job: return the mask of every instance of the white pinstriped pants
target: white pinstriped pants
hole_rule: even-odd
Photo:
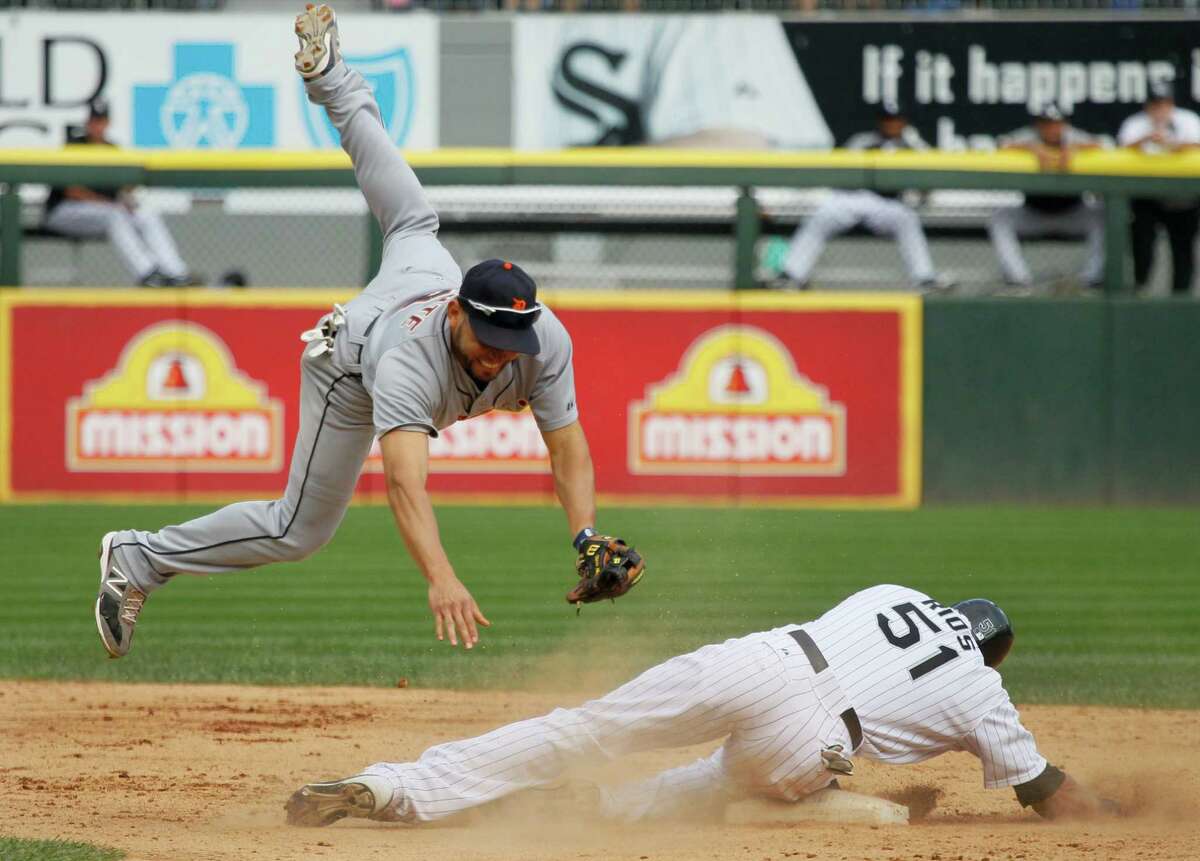
[[[826,770],[819,752],[835,743],[850,751],[849,733],[839,715],[848,705],[831,671],[815,676],[805,655],[783,628],[713,645],[668,660],[597,700],[504,726],[478,737],[433,746],[411,763],[376,763],[365,771],[388,778],[394,789],[392,809],[404,822],[433,821],[523,790],[556,785],[572,766],[650,749],[687,746],[728,736],[723,745],[709,757],[605,792],[605,815],[627,821],[704,812],[733,799],[757,794],[794,801],[827,785],[834,775]]]

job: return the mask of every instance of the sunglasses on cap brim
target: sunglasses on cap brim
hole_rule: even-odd
[[[530,308],[519,309],[508,307],[493,306],[459,296],[460,300],[464,302],[472,308],[489,317],[497,313],[525,316],[530,316],[531,321],[536,321],[542,310],[543,305],[537,304]]]

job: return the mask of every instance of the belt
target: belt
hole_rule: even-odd
[[[828,663],[816,644],[809,634],[802,629],[797,628],[788,632],[800,647],[809,661],[815,674],[820,674],[828,669]],[[849,733],[851,744],[851,750],[857,750],[863,739],[861,723],[854,709],[850,706],[839,715]]]

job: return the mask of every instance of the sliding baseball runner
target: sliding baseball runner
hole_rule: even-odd
[[[883,584],[852,595],[814,621],[752,634],[670,659],[599,699],[499,728],[481,736],[431,747],[414,762],[381,762],[350,778],[302,786],[285,805],[290,824],[327,825],[349,815],[387,821],[432,822],[523,790],[559,786],[572,765],[658,748],[680,747],[724,738],[713,755],[629,785],[597,790],[601,814],[624,822],[713,812],[729,802],[755,796],[797,801],[852,773],[856,756],[896,764],[916,763],[950,751],[966,751],[980,759],[986,788],[1014,787],[1018,801],[1046,817],[1100,814],[1114,809],[1046,761],[1021,721],[995,669],[1010,650],[1014,635],[1008,618],[993,602],[975,598],[949,607],[912,588]]]
[[[463,274],[437,238],[439,222],[412,170],[390,141],[368,83],[341,61],[336,20],[329,6],[309,7],[294,23],[301,47],[295,58],[311,101],[324,106],[352,160],[358,184],[382,230],[385,247],[380,271],[360,295],[327,315],[302,336],[300,421],[286,490],[279,500],[238,503],[191,521],[152,532],[131,529],[105,534],[100,547],[101,584],[94,612],[102,642],[112,658],[126,655],[145,599],[177,574],[215,574],[308,557],[330,540],[344,516],[374,438],[380,441],[390,507],[409,552],[425,579],[437,638],[473,647],[488,620],[457,575],[441,543],[433,508],[426,490],[429,438],[454,422],[494,410],[531,410],[547,446],[556,490],[575,542],[579,580],[566,599],[578,603],[620,596],[637,583],[645,567],[640,556],[618,538],[595,533],[594,470],[576,406],[570,335],[552,311],[538,301],[535,282],[517,264],[488,259]]]

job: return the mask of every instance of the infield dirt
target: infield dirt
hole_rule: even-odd
[[[846,788],[906,801],[916,814],[933,807],[907,827],[773,824],[765,806],[763,824],[626,827],[595,822],[592,810],[561,808],[552,816],[484,816],[431,828],[346,821],[323,830],[286,827],[282,803],[301,782],[347,775],[376,760],[409,760],[437,741],[473,734],[583,698],[580,693],[467,692],[417,689],[303,688],[0,681],[0,808],[4,813],[0,834],[78,840],[124,849],[132,861],[223,859],[588,859],[822,859],[888,861],[998,861],[1002,859],[1200,859],[1200,832],[1193,817],[1200,804],[1200,725],[1197,712],[1080,707],[1026,706],[1021,713],[1048,758],[1122,803],[1129,815],[1119,820],[1084,824],[1048,824],[1018,807],[1010,791],[983,791],[977,761],[956,753],[917,766],[885,767],[861,761]],[[687,749],[640,755],[621,768],[623,776],[681,763],[704,751]]]

